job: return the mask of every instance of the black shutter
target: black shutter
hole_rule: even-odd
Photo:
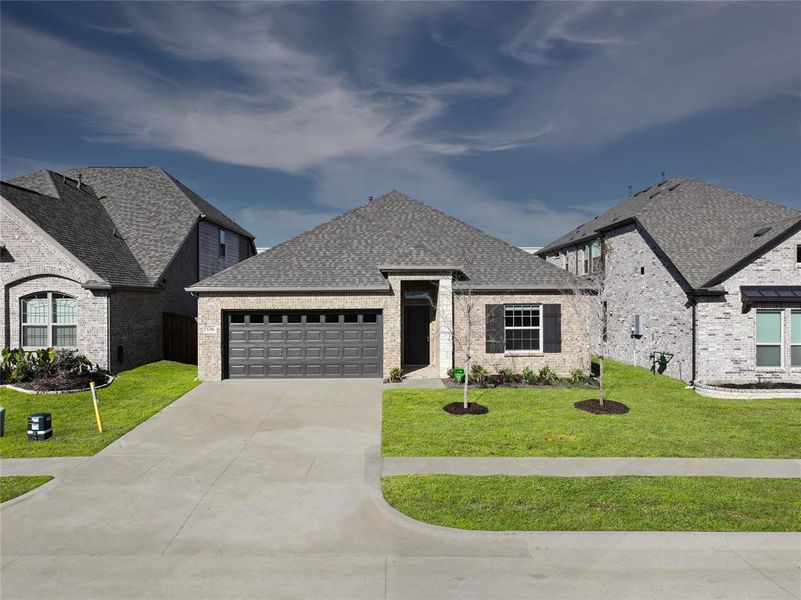
[[[544,345],[543,351],[546,353],[557,353],[561,352],[561,304],[545,304],[543,307],[543,323],[544,329],[543,333]]]
[[[504,305],[500,304],[487,304],[485,307],[485,320],[486,324],[485,333],[485,338],[486,346],[485,350],[487,354],[504,353]]]

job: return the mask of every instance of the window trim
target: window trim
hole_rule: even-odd
[[[512,303],[503,305],[504,309],[503,321],[504,329],[504,338],[503,342],[504,354],[544,354],[543,346],[544,342],[544,328],[543,303],[532,302],[534,303]],[[539,330],[539,349],[508,349],[506,344],[507,338],[507,329],[516,330]],[[506,326],[506,313],[507,309],[516,307],[534,307],[538,310],[539,322],[539,327],[527,326]]]
[[[78,314],[79,310],[78,305],[78,298],[62,292],[46,291],[48,292],[41,291],[25,295],[19,298],[19,343],[22,348],[27,351],[35,350],[45,348],[55,347],[53,343],[53,331],[56,326],[65,326],[74,327],[76,344],[73,346],[58,346],[58,348],[78,350],[78,329],[79,323]],[[33,299],[43,295],[45,296],[47,309],[47,319],[45,323],[25,323],[24,320],[25,315],[24,304],[26,300]],[[63,298],[67,298],[75,301],[75,318],[74,322],[54,322],[54,315],[53,304],[55,297]],[[25,333],[25,329],[31,327],[46,327],[47,331],[47,345],[43,346],[29,346],[24,345]]]
[[[225,258],[226,254],[226,233],[224,229],[220,228],[218,231],[218,252],[220,258]]]
[[[756,310],[755,314],[764,313],[778,313],[780,317],[780,340],[778,344],[780,352],[780,364],[771,366],[762,365],[758,365],[757,348],[761,346],[770,347],[777,346],[776,342],[757,342],[757,321],[756,316],[754,322],[754,330],[755,352],[754,356],[755,360],[755,368],[760,370],[785,369],[785,310],[778,308],[765,308]]]
[[[792,314],[801,314],[801,309],[790,309],[790,336],[789,340],[790,354],[790,369],[801,369],[801,364],[797,365],[793,365],[792,358],[792,351],[793,347],[801,347],[801,342],[793,342],[792,325]]]

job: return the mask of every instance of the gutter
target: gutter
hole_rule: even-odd
[[[352,287],[333,287],[321,288],[316,286],[274,287],[256,287],[252,286],[232,287],[200,286],[191,286],[184,289],[191,293],[231,293],[254,292],[288,293],[297,292],[306,293],[349,292],[353,293],[364,292],[388,292],[390,288],[386,286],[369,286],[356,288]]]

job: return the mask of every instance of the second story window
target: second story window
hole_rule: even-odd
[[[801,244],[800,244],[796,246],[796,266],[800,268],[801,268]]]
[[[220,229],[219,232],[219,257],[226,257],[226,235],[224,230]]]

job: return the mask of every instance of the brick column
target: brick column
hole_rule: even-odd
[[[447,371],[453,367],[453,303],[452,282],[451,278],[442,278],[438,280],[439,286],[437,301],[437,307],[439,327],[439,376],[443,378],[447,376]]]

